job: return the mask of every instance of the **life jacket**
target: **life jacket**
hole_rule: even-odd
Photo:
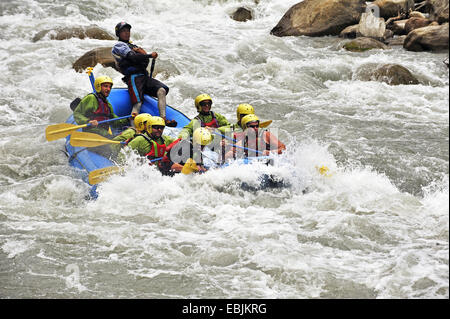
[[[120,72],[126,76],[128,76],[134,74],[142,73],[146,75],[148,74],[147,70],[146,69],[149,63],[149,59],[146,59],[138,63],[132,61],[126,57],[121,57],[120,59],[116,59]],[[127,44],[130,49],[136,48],[137,46],[133,44],[128,42],[123,42]]]
[[[264,133],[268,131],[264,129],[258,129],[258,134],[253,139],[249,139],[247,132],[245,132],[244,143],[243,143],[245,148],[247,148],[243,151],[245,152],[245,156],[248,157],[250,152],[251,155],[256,157],[261,156],[260,153],[258,153],[261,152],[265,150],[269,150],[270,152],[270,144],[265,141],[264,137]],[[251,151],[253,150],[260,151],[258,152],[257,152]],[[253,149],[251,150],[249,151],[248,149]]]
[[[98,104],[98,108],[89,116],[90,120],[97,120],[98,122],[106,120],[113,118],[113,114],[112,114],[108,104],[104,99],[97,94],[94,94],[96,97]],[[106,123],[102,125],[104,126],[102,127],[108,127],[110,126]]]
[[[250,149],[262,152],[264,150],[270,150],[270,145],[264,139],[264,135],[267,130],[263,129],[258,129],[258,135],[254,137],[250,140],[247,132],[241,131],[243,132],[234,132],[233,135],[234,144],[242,140],[243,142],[243,147],[245,147],[244,151],[245,157],[249,157],[249,151],[252,156],[260,156],[262,155],[258,152],[251,151],[247,150]],[[236,159],[236,152],[237,148],[233,145],[233,158]]]
[[[167,147],[164,142],[161,144],[157,143],[156,141],[151,138],[150,138],[145,134],[136,134],[135,137],[137,136],[141,136],[145,138],[148,143],[151,144],[151,151],[144,155],[150,160],[154,160],[153,159],[166,156],[166,149]],[[157,164],[160,168],[161,164],[161,160],[159,160],[154,162],[150,162],[150,165],[155,164]],[[160,138],[164,141],[162,137]]]
[[[201,120],[199,116],[196,117],[196,119],[200,121],[201,125],[201,127],[209,127],[218,128],[219,126],[218,122],[214,114],[214,112],[210,111],[210,112],[212,116],[212,120],[210,122],[206,123]]]

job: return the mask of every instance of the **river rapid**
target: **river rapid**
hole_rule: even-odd
[[[269,32],[296,0],[225,1],[213,0],[98,0],[21,0],[0,2],[0,74],[0,298],[428,298],[449,299],[449,69],[442,63],[449,53],[409,52],[395,45],[392,49],[352,53],[342,50],[343,39],[336,37],[273,37]],[[79,39],[31,41],[38,31],[60,27],[73,27],[94,24],[112,33],[116,24],[123,19],[132,25],[131,38],[148,51],[157,51],[156,78],[171,87],[166,102],[192,118],[196,114],[192,99],[204,92],[213,96],[213,108],[234,123],[237,104],[251,103],[262,120],[270,120],[288,149],[274,165],[232,166],[198,175],[161,176],[159,172],[131,157],[125,174],[115,176],[98,187],[98,200],[86,200],[89,188],[69,164],[63,151],[64,140],[46,142],[45,129],[48,125],[64,122],[70,114],[69,102],[90,92],[88,75],[74,71],[71,64],[90,49],[114,45],[114,40]],[[373,63],[397,63],[411,70],[421,84],[392,86],[379,82],[361,80],[360,69]],[[241,188],[242,184],[257,185],[261,171],[282,177],[290,186],[274,189]],[[254,19],[246,22],[233,21],[229,16],[238,6],[252,7]],[[117,71],[97,65],[93,74],[112,76],[116,87],[125,87]],[[321,176],[316,167],[328,166],[329,174]]]

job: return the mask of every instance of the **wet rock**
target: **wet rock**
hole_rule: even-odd
[[[419,28],[427,26],[432,22],[432,20],[424,18],[417,17],[413,17],[409,19],[408,19],[406,23],[405,24],[405,33],[407,34],[413,30]]]
[[[337,35],[348,26],[353,25],[359,22],[363,8],[365,4],[363,0],[305,0],[302,2],[298,3],[290,8],[284,15],[275,27],[271,30],[271,34],[277,36],[298,36],[302,35],[311,36]]]
[[[449,22],[449,0],[427,0],[430,4],[430,19],[436,21],[440,24],[442,24],[446,22]]]
[[[86,27],[73,27],[65,28],[59,27],[54,29],[44,30],[37,33],[33,38],[33,42],[39,41],[47,35],[53,40],[63,40],[73,38],[79,38],[81,39],[88,38],[104,40],[112,40],[116,39],[113,35],[95,25],[91,25]]]
[[[402,36],[397,36],[392,38],[386,41],[389,46],[403,46],[404,41],[406,37],[406,35],[400,35]]]
[[[244,22],[248,20],[253,20],[252,13],[249,9],[242,7],[240,7],[235,11],[231,17],[233,20],[241,22]]]
[[[410,19],[404,19],[402,20],[398,20],[393,22],[392,25],[391,30],[395,33],[393,34],[400,35],[406,35],[405,26],[406,22]]]
[[[413,11],[409,13],[409,18],[414,18],[412,17],[421,18],[426,18],[424,14],[418,11]]]
[[[88,67],[95,67],[99,62],[102,66],[107,67],[112,67],[116,69],[115,61],[111,53],[112,47],[100,47],[102,48],[97,48],[90,51],[86,53],[76,61],[73,63],[72,67],[78,72],[82,72]]]
[[[356,38],[358,33],[359,33],[359,24],[355,24],[357,25],[352,25],[347,27],[343,30],[341,32],[339,35],[339,37],[344,38]]]
[[[344,44],[343,48],[349,51],[356,52],[362,52],[373,49],[388,49],[389,47],[383,43],[377,40],[371,38],[365,37],[360,37],[353,40]]]
[[[414,10],[414,0],[376,0],[373,4],[379,7],[379,11],[380,17],[383,17],[384,19],[388,19],[388,18],[397,16],[400,13],[406,13],[410,11],[410,10]]]
[[[390,85],[412,85],[420,83],[415,76],[406,68],[400,65],[396,64],[387,64],[379,65],[370,63],[360,67],[356,72],[356,78],[363,81],[375,81],[384,82]]]
[[[416,29],[410,32],[405,39],[403,47],[407,50],[412,51],[435,51],[448,50],[449,46],[449,24],[448,23],[441,25],[432,25]]]

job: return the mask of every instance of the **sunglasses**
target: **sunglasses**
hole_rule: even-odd
[[[152,125],[152,129],[159,130],[163,130],[165,126],[159,125],[154,125],[153,127]]]
[[[259,124],[250,124],[252,125],[247,125],[248,128],[258,128],[259,126]]]
[[[212,101],[202,101],[198,104],[203,107],[204,106],[210,106],[212,105]]]

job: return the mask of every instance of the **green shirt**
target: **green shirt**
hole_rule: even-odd
[[[91,93],[82,99],[78,105],[75,109],[73,113],[74,119],[78,125],[86,124],[95,116],[94,112],[98,109],[99,105],[97,100],[97,96]],[[108,129],[103,127],[90,127],[82,131],[86,131],[108,137],[109,136]],[[107,123],[114,127],[119,127],[130,124],[128,119],[122,119],[120,120],[114,121]],[[107,101],[106,101],[111,113],[113,119],[118,117],[113,111],[112,105]]]
[[[196,117],[197,118],[192,119],[190,123],[185,126],[181,131],[178,137],[184,139],[189,139],[191,135],[192,137],[193,132],[196,128],[201,127],[201,122],[206,123],[212,122],[213,118],[211,111],[208,115],[204,115],[199,113]],[[214,112],[214,116],[215,116],[217,121],[220,128],[230,126],[230,124],[226,118],[222,115]]]

